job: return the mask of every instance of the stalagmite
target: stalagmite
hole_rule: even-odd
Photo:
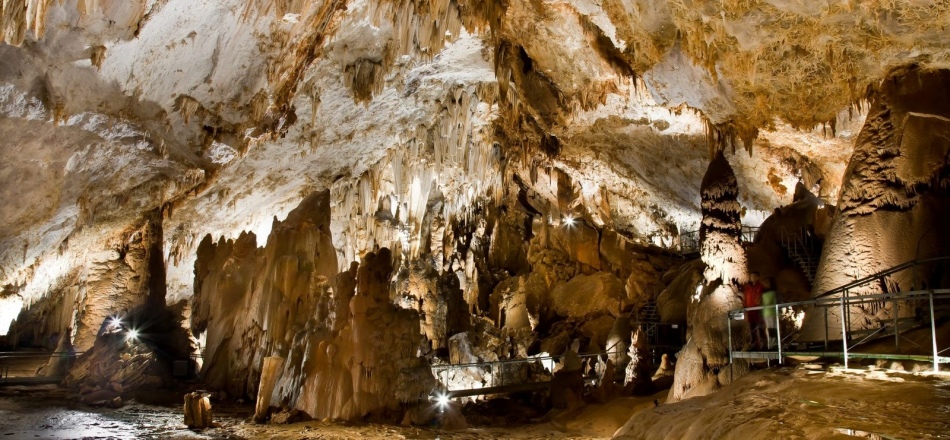
[[[695,287],[696,294],[688,307],[688,319],[687,342],[677,355],[678,360],[673,386],[667,401],[676,401],[689,397],[706,395],[715,391],[723,384],[729,383],[733,378],[732,374],[741,375],[746,364],[736,361],[731,368],[724,368],[728,363],[727,331],[725,321],[726,312],[741,307],[741,302],[737,284],[746,281],[746,258],[740,239],[740,209],[736,174],[721,151],[710,163],[701,187],[703,218],[700,231],[701,248],[700,255],[705,266],[703,283]],[[738,325],[733,331],[734,341],[740,333]]]
[[[950,241],[937,225],[950,215],[947,157],[950,145],[945,134],[950,128],[950,109],[945,105],[950,96],[950,75],[945,71],[931,72],[915,67],[894,70],[888,78],[872,89],[868,117],[856,141],[854,152],[846,172],[838,204],[839,213],[834,218],[817,272],[812,294],[818,295],[852,281],[909,261],[949,255]],[[944,284],[946,277],[939,265],[924,265],[886,277],[887,285],[876,283],[852,290],[853,294],[920,289]],[[855,331],[879,327],[895,318],[894,303],[874,303],[850,307],[848,328]],[[803,340],[823,340],[826,333],[824,311],[816,310],[807,314],[803,327]],[[828,309],[827,331],[831,339],[841,339],[841,317],[837,308]],[[896,313],[904,317],[913,316],[915,305],[904,303]]]
[[[254,420],[260,422],[266,421],[268,417],[274,388],[285,359],[278,356],[269,356],[264,358],[261,368],[260,383],[258,387],[258,392],[255,409]]]
[[[630,388],[634,393],[643,394],[649,393],[653,390],[652,381],[652,362],[649,351],[647,348],[646,335],[639,326],[635,331],[631,333],[631,342],[628,355],[630,359],[625,371],[624,385]]]
[[[610,436],[622,416],[638,411],[631,437],[832,437],[856,426],[793,426],[851,419],[848,408],[918,408],[913,405],[824,404],[825,419],[797,416],[798,407],[752,399],[769,410],[716,412],[748,395],[774,391],[746,385],[777,378],[770,370],[750,376],[744,360],[728,365],[727,333],[739,348],[749,343],[745,322],[726,323],[725,312],[738,306],[738,288],[750,270],[777,279],[779,301],[800,300],[897,263],[950,253],[950,240],[941,226],[948,209],[950,1],[795,1],[219,0],[0,0],[0,350],[37,350],[26,381],[59,381],[81,403],[108,406],[137,402],[120,414],[123,422],[64,428],[56,421],[34,433],[49,407],[15,404],[33,392],[1,397],[0,407],[16,407],[18,418],[0,426],[12,437],[170,437],[193,435],[151,420],[169,409],[139,410],[161,395],[186,396],[184,418],[193,429],[211,427],[210,394],[224,426],[210,436],[254,438],[299,431],[305,436],[381,435],[411,437],[463,426],[466,415],[485,437]],[[874,304],[848,309],[852,328],[890,334],[887,326],[923,324],[921,303]],[[822,338],[820,316],[787,307],[776,327],[789,344]],[[888,278],[858,292],[948,287],[950,271],[934,269]],[[797,258],[789,237],[826,244],[817,279]],[[857,425],[883,437],[939,436],[928,419],[902,432]],[[666,408],[654,409],[661,398],[608,402],[623,391],[656,392],[673,382]],[[508,400],[476,394],[496,385],[520,392]],[[826,380],[782,372],[781,381]],[[236,420],[251,405],[257,424]],[[946,324],[938,301],[933,325]],[[366,425],[401,421],[425,427]],[[664,352],[663,363],[651,378],[652,362]],[[544,416],[553,407],[578,409]],[[901,392],[877,400],[901,401]]]
[[[184,400],[184,423],[188,428],[198,430],[214,427],[215,425],[212,419],[212,410],[210,400],[210,395],[205,392],[197,391],[185,395]]]

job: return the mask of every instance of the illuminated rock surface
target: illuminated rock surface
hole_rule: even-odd
[[[783,300],[804,299],[895,263],[950,252],[950,240],[937,225],[947,214],[948,69],[950,65],[950,4],[941,1],[867,2],[564,0],[536,1],[424,0],[8,0],[0,6],[0,345],[54,349],[58,346],[84,351],[66,382],[81,394],[172,383],[172,361],[184,361],[209,389],[233,399],[257,401],[265,357],[285,359],[267,375],[260,419],[422,420],[435,381],[429,365],[500,360],[607,350],[618,378],[627,370],[635,324],[646,318],[685,331],[664,333],[676,364],[670,402],[707,394],[728,383],[724,312],[739,305],[736,287],[751,269],[777,279]],[[817,276],[789,261],[782,240],[792,230],[812,233],[824,250]],[[124,345],[104,331],[115,317],[143,336],[140,346]],[[469,387],[483,387],[495,373],[465,369],[450,380]],[[125,376],[132,358],[155,355],[155,374]],[[886,309],[862,311],[866,326],[890,316]],[[740,241],[741,226],[763,226],[751,244]],[[685,247],[699,229],[699,261]],[[95,365],[126,353],[130,358],[104,369]],[[638,359],[632,376],[645,383],[645,364]],[[620,391],[598,386],[598,400]],[[801,325],[798,315],[785,317],[784,326]],[[159,327],[138,328],[158,316]],[[738,344],[749,335],[736,326]],[[817,327],[805,317],[806,334]]]

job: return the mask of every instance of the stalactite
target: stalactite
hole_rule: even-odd
[[[437,193],[443,202],[438,205],[443,218],[470,216],[478,199],[500,193],[503,182],[494,144],[490,141],[491,125],[475,124],[493,109],[482,100],[494,101],[496,89],[482,85],[478,87],[454,87],[448,90],[441,109],[430,126],[420,125],[403,133],[399,144],[392,147],[384,159],[362,174],[356,186],[341,182],[334,187],[334,198],[341,201],[335,207],[333,216],[346,222],[339,246],[347,257],[360,255],[378,246],[402,250],[405,258],[413,258],[425,251],[422,225],[428,213],[430,199]],[[390,205],[395,213],[391,222],[380,221],[375,214],[382,198],[391,198]]]

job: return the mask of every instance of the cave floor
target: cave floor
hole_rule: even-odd
[[[90,406],[71,401],[66,390],[51,385],[0,387],[0,439],[259,439],[335,439],[352,438],[375,439],[452,439],[507,438],[533,439],[540,438],[567,438],[584,439],[607,438],[628,419],[633,409],[651,406],[654,398],[665,396],[665,391],[655,396],[615,399],[604,404],[590,404],[572,411],[563,412],[551,422],[526,421],[511,423],[511,417],[470,417],[470,427],[458,430],[365,423],[324,422],[315,420],[284,425],[265,425],[249,423],[254,406],[217,402],[213,404],[214,420],[220,427],[197,432],[187,429],[183,424],[182,407],[176,394],[153,396],[148,404],[135,399],[116,409]],[[487,423],[493,426],[475,426]]]
[[[71,402],[65,390],[53,386],[0,388],[0,439],[291,439],[295,440],[352,438],[375,439],[455,439],[504,438],[523,439],[564,438],[585,439],[608,438],[636,412],[637,425],[630,432],[632,438],[774,438],[776,433],[785,438],[950,438],[950,376],[931,377],[875,372],[828,373],[791,367],[756,371],[712,395],[664,405],[665,391],[652,396],[616,399],[603,404],[591,404],[543,418],[524,417],[522,422],[511,423],[512,416],[466,414],[470,427],[453,431],[427,427],[309,421],[285,425],[261,425],[248,422],[254,408],[249,405],[214,403],[214,420],[222,426],[197,433],[184,427],[177,395],[152,396],[153,401],[132,400],[119,409],[97,408]],[[654,408],[653,399],[658,399],[661,405]]]
[[[810,369],[803,365],[754,371],[715,393],[641,411],[630,419],[627,439],[844,439],[864,438],[880,440],[934,438],[950,439],[950,373],[915,373],[883,370],[871,367],[846,370],[837,365],[827,369],[814,364],[815,370]]]

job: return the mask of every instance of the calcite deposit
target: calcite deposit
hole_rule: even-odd
[[[256,402],[257,421],[287,422],[307,418],[433,423],[431,402],[449,387],[484,388],[494,379],[554,378],[572,389],[551,397],[561,407],[582,405],[587,394],[599,401],[673,380],[670,402],[714,392],[748,370],[746,363],[728,364],[726,311],[740,306],[738,288],[751,270],[776,280],[781,300],[803,300],[901,261],[950,253],[940,221],[946,216],[950,83],[950,2],[847,1],[437,0],[3,0],[0,9],[0,347],[85,351],[71,366],[44,359],[47,371],[68,370],[65,384],[82,395],[121,397],[146,388],[181,386],[186,376],[220,399]],[[798,307],[785,312],[780,323],[795,338],[816,340],[814,314]],[[436,378],[433,365],[536,359],[514,373],[467,366]],[[935,269],[917,279],[891,279],[889,289],[940,285],[947,275]],[[892,316],[886,306],[852,312],[862,329]],[[749,341],[740,322],[732,328],[737,347]],[[790,249],[790,238],[804,243],[801,252]]]
[[[423,339],[419,331],[419,313],[399,308],[391,302],[389,287],[393,269],[391,252],[387,249],[365,255],[362,263],[338,273],[335,250],[330,239],[330,193],[326,191],[309,196],[283,222],[276,222],[264,248],[257,247],[254,235],[245,235],[236,242],[224,241],[214,244],[208,236],[199,248],[192,330],[206,339],[206,360],[201,373],[207,384],[237,396],[244,396],[307,413],[310,417],[352,419],[399,409],[399,404],[424,400],[435,383],[426,363],[418,356]],[[262,369],[273,355],[284,360],[267,369],[262,381]],[[257,417],[266,420],[266,402]]]
[[[700,232],[701,242],[700,255],[705,267],[702,282],[694,287],[695,291],[687,308],[688,327],[686,344],[678,354],[679,359],[674,383],[668,399],[674,401],[693,396],[704,395],[731,381],[737,367],[741,370],[747,368],[743,361],[729,367],[728,327],[734,321],[725,319],[726,312],[742,307],[739,284],[746,282],[747,276],[745,252],[740,241],[741,226],[739,213],[740,207],[737,201],[738,185],[735,174],[724,155],[720,154],[713,159],[703,180],[702,191],[702,204],[703,218]],[[741,333],[741,327],[737,327],[737,335]]]
[[[841,194],[837,203],[840,213],[832,220],[813,291],[820,294],[853,280],[867,276],[905,262],[947,255],[950,242],[939,226],[950,212],[948,200],[948,158],[950,143],[945,133],[950,129],[950,111],[945,102],[950,96],[950,77],[946,71],[929,72],[913,66],[895,72],[870,91],[871,101],[867,122],[855,141],[855,150],[846,172]],[[947,275],[943,266],[930,264],[890,276],[884,283],[876,283],[855,289],[855,294],[916,290],[945,285]],[[850,307],[848,327],[857,330],[880,327],[882,321],[891,320],[902,311],[890,302]],[[806,317],[804,338],[823,339],[824,317],[818,311]],[[839,310],[828,310],[829,333],[840,339],[841,317]],[[915,305],[904,303],[903,316],[913,315]]]

